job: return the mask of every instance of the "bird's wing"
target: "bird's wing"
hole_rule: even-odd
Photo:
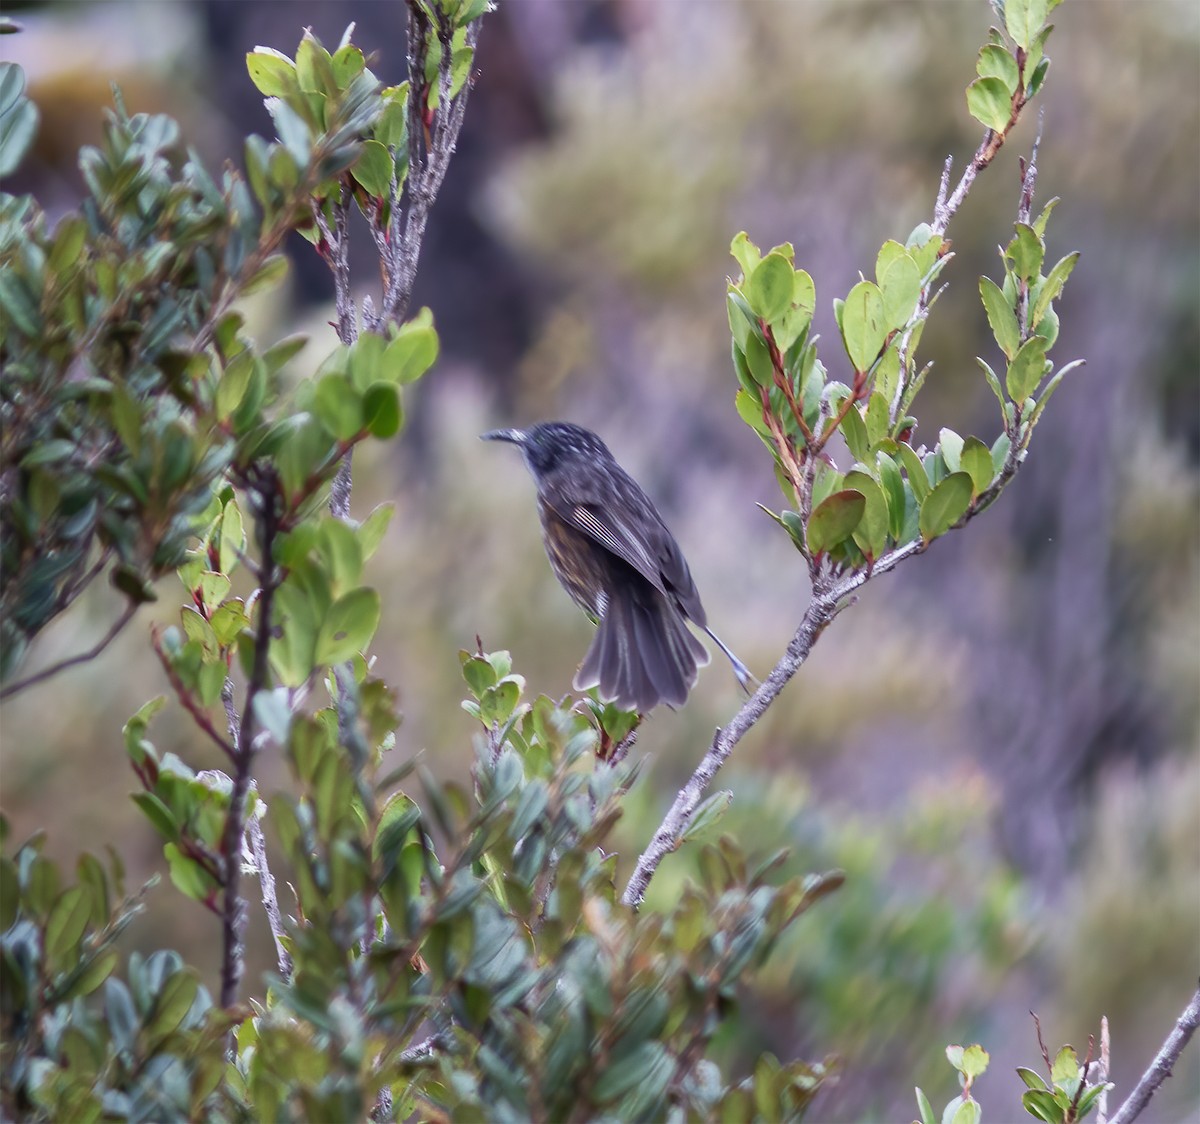
[[[703,626],[706,618],[695,585],[681,550],[641,487],[619,467],[605,478],[592,477],[585,486],[576,481],[570,494],[559,488],[549,488],[544,497],[558,516],[625,561],[662,593],[673,595],[690,618]]]

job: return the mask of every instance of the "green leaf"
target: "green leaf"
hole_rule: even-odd
[[[175,843],[167,843],[164,847],[164,854],[168,862],[171,881],[180,892],[196,901],[203,901],[218,888],[215,880],[195,861],[183,854]]]
[[[369,560],[379,547],[395,510],[395,505],[389,501],[377,506],[359,526],[357,531],[364,561]]]
[[[1080,1069],[1076,1052],[1073,1047],[1067,1045],[1060,1049],[1054,1059],[1051,1069],[1051,1080],[1055,1085],[1078,1079]]]
[[[745,289],[746,298],[755,314],[769,323],[773,323],[790,308],[794,286],[794,270],[783,254],[772,252],[765,256],[749,276]]]
[[[0,65],[0,114],[5,113],[17,104],[25,88],[25,79],[23,70],[18,64],[8,61],[2,61]]]
[[[908,480],[918,503],[923,502],[931,489],[929,481],[920,458],[912,447],[905,442],[899,442],[898,447],[898,452]]]
[[[352,176],[370,196],[385,199],[390,196],[391,182],[396,164],[386,146],[377,140],[367,140],[362,144],[359,157],[351,169]]]
[[[948,1124],[979,1124],[981,1115],[978,1101],[956,1098],[959,1102],[953,1114],[944,1113],[943,1120],[949,1115]]]
[[[91,912],[91,898],[82,886],[74,886],[65,890],[54,903],[46,923],[44,943],[45,955],[52,970],[70,967],[68,961],[76,958],[76,949],[83,934]]]
[[[988,1054],[980,1045],[976,1044],[964,1048],[960,1069],[962,1073],[969,1078],[973,1079],[979,1077],[986,1071],[990,1059]]]
[[[744,355],[753,382],[759,386],[774,387],[774,366],[766,344],[756,332],[748,337]]]
[[[989,44],[981,48],[977,63],[977,74],[984,78],[993,77],[1001,80],[1010,95],[1016,92],[1019,82],[1019,73],[1016,60],[1011,52],[1003,47],[995,44]]]
[[[241,403],[245,395],[255,368],[255,359],[251,349],[246,349],[234,357],[225,368],[218,383],[215,396],[215,406],[218,419],[223,421],[229,418]]]
[[[871,443],[860,406],[856,403],[847,412],[840,425],[840,431],[855,460],[865,463],[869,460]]]
[[[918,1086],[915,1090],[916,1097],[921,1118],[921,1124],[937,1124],[937,1120],[932,1107],[927,1097]]]
[[[330,53],[316,39],[310,31],[306,31],[299,45],[295,62],[297,78],[302,91],[309,93],[317,93],[328,96],[334,96],[338,91],[338,85],[335,78]]]
[[[1006,387],[1008,394],[1013,401],[1020,404],[1033,395],[1045,372],[1047,341],[1042,337],[1036,335],[1029,338],[1021,347],[1009,364],[1006,377]]]
[[[749,278],[761,260],[761,254],[757,246],[750,241],[746,232],[742,231],[735,236],[731,243],[730,252],[741,267],[743,278]]]
[[[437,332],[433,327],[409,323],[400,329],[395,339],[388,344],[384,353],[382,367],[382,377],[403,385],[416,381],[432,367],[438,356],[439,342]]]
[[[1054,300],[1060,296],[1066,281],[1073,270],[1079,258],[1079,252],[1075,251],[1061,259],[1051,270],[1041,288],[1030,317],[1030,324],[1038,324]]]
[[[1028,49],[1038,35],[1046,21],[1049,11],[1047,0],[1007,0],[1004,10],[1005,25],[1009,35],[1019,47]]]
[[[384,382],[376,382],[369,386],[363,396],[362,403],[362,427],[368,430],[375,438],[387,439],[399,432],[403,419],[403,414],[398,387],[394,383]]]
[[[1027,281],[1031,281],[1039,276],[1044,256],[1044,246],[1032,226],[1019,222],[1015,224],[1016,234],[1006,249],[1005,256],[1010,261],[1017,276]]]
[[[939,433],[938,449],[947,468],[951,472],[958,471],[960,466],[960,458],[963,445],[963,438],[954,431],[944,427]]]
[[[1048,1087],[1043,1079],[1034,1071],[1026,1067],[1017,1067],[1016,1071],[1018,1075],[1028,1088],[1047,1091]]]
[[[1004,131],[1010,121],[1012,97],[1004,81],[996,77],[980,77],[971,82],[966,91],[968,109],[972,116],[987,128],[999,133]]]
[[[1020,345],[1020,335],[1015,313],[1000,287],[988,277],[984,276],[980,278],[980,293],[995,339],[1007,358],[1011,360]]]
[[[907,503],[907,497],[900,469],[896,462],[887,452],[878,451],[876,456],[880,482],[886,496],[889,519],[889,532],[893,539],[899,540],[902,534]]]
[[[1037,218],[1032,225],[1035,232],[1039,238],[1044,238],[1046,229],[1050,216],[1057,205],[1060,201],[1060,197],[1054,197],[1048,201]]]
[[[308,124],[304,120],[288,103],[280,98],[270,98],[266,103],[276,127],[277,134],[285,149],[299,167],[307,165],[311,152],[311,136]]]
[[[324,427],[339,441],[349,441],[363,428],[363,400],[349,379],[340,374],[327,374],[317,382],[314,394],[313,411]]]
[[[37,305],[18,276],[7,270],[0,271],[0,310],[3,314],[0,320],[7,320],[6,328],[15,327],[26,337],[33,338],[39,334],[41,323],[41,316]]]
[[[178,1029],[194,1003],[199,990],[199,983],[189,970],[181,970],[174,973],[165,983],[155,998],[153,1012],[145,1027],[145,1031],[151,1041],[159,1041]]]
[[[385,337],[375,332],[362,332],[348,351],[349,371],[355,385],[360,391],[364,391],[372,384],[385,379],[384,366],[384,355],[389,343]],[[332,361],[330,369],[337,370],[337,351],[326,362]]]
[[[337,49],[332,56],[331,63],[335,81],[340,89],[344,90],[355,77],[362,73],[365,68],[365,59],[362,51],[357,47],[347,43]]]
[[[37,133],[40,117],[38,107],[29,100],[21,99],[14,105],[0,114],[0,178],[9,176],[15,172],[31,146]]]
[[[266,97],[282,97],[294,92],[299,92],[299,84],[295,66],[291,59],[274,50],[264,47],[258,47],[253,51],[248,53],[246,59],[249,76],[256,87]]]
[[[1062,1124],[1066,1115],[1057,1103],[1052,1093],[1045,1090],[1029,1089],[1021,1096],[1022,1104],[1031,1116],[1048,1124]]]
[[[954,472],[947,476],[933,488],[921,504],[919,523],[922,538],[927,542],[945,533],[967,512],[973,497],[973,481],[966,472]]]
[[[846,474],[845,483],[847,488],[862,494],[865,500],[865,507],[860,520],[853,532],[853,539],[869,562],[879,558],[885,551],[889,529],[889,508],[883,490],[870,476],[861,471],[856,470]]]
[[[239,561],[239,555],[245,551],[246,541],[242,517],[236,499],[232,499],[224,505],[220,527],[219,563],[221,572],[226,575],[233,572]]]
[[[817,506],[811,515],[808,526],[808,547],[813,554],[825,552],[842,542],[851,535],[861,520],[866,508],[866,499],[862,493],[847,488],[830,495]]]
[[[143,812],[150,821],[153,827],[167,840],[173,840],[177,838],[179,833],[179,826],[174,816],[160,798],[149,792],[137,792],[132,795],[132,800]]]
[[[847,296],[842,313],[841,334],[849,357],[856,371],[862,373],[868,370],[882,348],[888,333],[888,324],[883,297],[878,286],[868,281],[862,281],[855,285]]]
[[[966,439],[960,454],[960,466],[972,479],[975,497],[983,492],[990,484],[994,476],[993,466],[990,449],[978,438],[973,436]]]
[[[316,644],[315,659],[319,665],[334,665],[344,662],[368,647],[380,620],[381,606],[379,594],[374,589],[360,588],[347,593],[332,605],[319,631]]]
[[[879,281],[883,299],[887,326],[895,330],[903,328],[914,313],[920,295],[922,278],[921,273],[914,259],[905,252],[890,261]]]
[[[977,357],[977,361],[984,373],[985,378],[988,384],[1000,405],[1002,412],[1007,404],[998,377],[989,365],[981,358]]]

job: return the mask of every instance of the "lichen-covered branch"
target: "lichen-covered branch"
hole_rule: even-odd
[[[1147,1106],[1153,1096],[1171,1074],[1175,1064],[1200,1024],[1200,987],[1198,987],[1176,1022],[1153,1061],[1129,1096],[1111,1118],[1110,1124],[1131,1124]]]

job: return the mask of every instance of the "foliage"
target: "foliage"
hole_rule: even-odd
[[[122,982],[114,943],[139,906],[123,897],[120,872],[85,856],[70,887],[34,840],[0,861],[5,1111],[25,1118],[218,1119],[797,1119],[830,1074],[830,1064],[760,1057],[746,1078],[724,1074],[708,1056],[747,982],[816,899],[841,885],[843,873],[782,875],[788,852],[755,863],[728,835],[696,852],[694,875],[664,909],[635,910],[618,894],[612,832],[639,768],[626,757],[639,720],[590,699],[529,698],[507,652],[461,652],[467,711],[479,724],[471,789],[439,782],[416,761],[379,776],[401,716],[367,654],[383,609],[363,570],[387,528],[387,507],[358,522],[348,518],[349,453],[365,439],[394,440],[405,422],[402,389],[430,370],[440,345],[427,309],[403,324],[425,216],[461,124],[483,0],[410,0],[410,79],[383,89],[348,34],[332,53],[307,32],[293,58],[259,47],[246,60],[279,137],[246,141],[246,175],[210,179],[167,118],[111,114],[103,146],[80,156],[89,198],[51,233],[33,199],[0,198],[0,303],[5,311],[3,674],[13,673],[26,643],[106,570],[134,609],[172,569],[188,594],[178,626],[154,632],[153,644],[177,701],[225,755],[231,773],[200,772],[147,737],[164,698],[145,704],[125,725],[125,748],[141,788],[133,799],[160,837],[173,886],[217,918],[223,956],[218,1004],[175,952],[128,958]],[[1072,254],[1045,270],[1047,208],[1033,220],[1029,173],[1001,282],[981,281],[982,304],[1006,363],[1003,381],[980,361],[1001,408],[1003,433],[990,445],[943,429],[932,453],[913,445],[913,404],[926,376],[914,354],[949,254],[945,193],[937,219],[879,251],[874,281],[862,280],[833,305],[850,381],[829,380],[811,332],[816,287],[787,244],[763,253],[743,233],[731,246],[742,273],[727,290],[739,413],[770,449],[789,509],[773,515],[805,559],[816,591],[919,550],[989,506],[1018,468],[1041,412],[1066,371],[1045,358],[1058,333],[1054,305],[1076,261]],[[310,239],[336,275],[339,347],[289,395],[281,377],[299,341],[258,350],[232,303],[284,272],[277,246],[292,229]],[[1008,0],[1004,27],[981,52],[967,107],[987,130],[982,169],[1045,79],[1048,1]],[[245,873],[259,877],[279,954],[277,975],[242,1003]],[[361,331],[348,291],[347,226],[352,200],[373,234],[385,280],[381,314],[364,304]],[[1025,1098],[1044,1120],[1077,1120],[1098,1094],[1067,1050]],[[0,71],[0,167],[15,166],[37,126],[16,69]],[[958,1124],[979,1120],[971,1085],[988,1063],[980,1048],[950,1048],[964,1090],[942,1119]],[[285,920],[255,836],[261,817],[279,840],[294,901]],[[253,784],[255,756],[271,750],[286,758],[297,793],[262,801]],[[689,844],[723,818],[730,795],[697,798],[667,848]],[[836,433],[855,461],[842,473],[826,449]]]
[[[1088,1080],[1089,1072],[1095,1074],[1090,1047],[1082,1066],[1073,1047],[1065,1045],[1052,1060],[1042,1047],[1048,1075],[1046,1079],[1027,1067],[1018,1067],[1017,1073],[1028,1088],[1022,1097],[1022,1105],[1031,1117],[1049,1124],[1073,1124],[1086,1118],[1104,1093],[1113,1087],[1110,1082]],[[979,1045],[964,1046],[953,1045],[946,1047],[946,1057],[958,1075],[963,1092],[947,1104],[940,1118],[936,1116],[929,1100],[920,1088],[915,1089],[921,1119],[916,1124],[939,1124],[979,1124],[983,1116],[981,1104],[973,1095],[974,1082],[986,1071],[990,1060],[987,1052]]]

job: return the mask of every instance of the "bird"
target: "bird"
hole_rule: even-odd
[[[576,424],[554,420],[520,428],[496,429],[480,435],[483,440],[509,442],[519,447],[536,486],[544,544],[553,572],[568,594],[599,626],[573,681],[576,691],[597,687],[600,699],[624,710],[646,713],[661,702],[673,707],[683,705],[701,667],[709,662],[709,653],[687,626],[689,620],[705,632],[729,659],[740,684],[748,694],[757,680],[708,626],[706,614],[682,550],[641,486],[621,467],[598,435]]]

